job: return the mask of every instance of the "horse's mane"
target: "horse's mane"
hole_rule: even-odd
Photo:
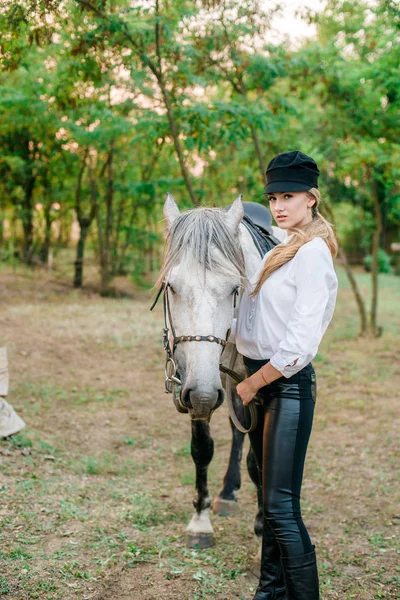
[[[217,208],[198,208],[186,211],[180,214],[173,223],[166,240],[163,262],[157,284],[160,285],[168,280],[171,269],[174,265],[179,264],[189,256],[194,257],[203,268],[205,276],[207,271],[211,271],[235,277],[239,274],[244,279],[245,270],[244,259],[239,240],[238,232],[233,232],[226,223],[226,210]]]

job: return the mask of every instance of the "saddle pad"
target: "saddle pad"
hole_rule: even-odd
[[[246,227],[250,234],[259,252],[261,257],[264,257],[266,253],[275,247],[275,246],[281,242],[275,237],[254,223],[251,218],[246,215],[245,214],[242,220],[242,224]]]

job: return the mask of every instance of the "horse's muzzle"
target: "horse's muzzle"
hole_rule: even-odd
[[[193,390],[186,388],[182,391],[180,404],[187,409],[192,420],[204,420],[209,421],[213,413],[222,403],[224,399],[224,391],[222,387],[212,394],[201,394],[197,393]]]

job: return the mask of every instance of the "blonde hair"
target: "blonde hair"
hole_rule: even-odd
[[[338,246],[335,234],[331,225],[319,212],[318,208],[321,202],[321,196],[318,188],[313,188],[306,192],[316,200],[312,208],[312,221],[300,229],[295,229],[292,235],[287,243],[276,246],[271,252],[261,273],[255,288],[251,294],[253,297],[259,292],[263,284],[270,275],[294,257],[301,246],[310,241],[316,237],[322,238],[326,243],[334,259],[338,251]]]

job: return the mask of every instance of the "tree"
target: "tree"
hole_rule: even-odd
[[[292,80],[291,90],[295,90],[302,103],[298,123],[299,127],[315,133],[311,138],[321,154],[331,179],[339,178],[345,181],[348,188],[353,190],[367,221],[373,226],[368,236],[372,258],[371,274],[372,280],[372,296],[368,324],[361,308],[360,293],[357,300],[361,313],[361,334],[379,335],[381,330],[377,323],[378,283],[378,251],[382,241],[383,215],[391,215],[398,196],[395,183],[399,173],[398,162],[400,147],[398,143],[398,115],[400,107],[400,68],[398,60],[399,53],[398,22],[393,17],[394,5],[383,0],[372,6],[362,1],[350,3],[340,0],[330,0],[322,13],[314,17],[318,27],[318,42],[306,46],[294,58],[293,67],[302,77],[301,82]],[[313,96],[309,96],[309,89],[313,89]]]

